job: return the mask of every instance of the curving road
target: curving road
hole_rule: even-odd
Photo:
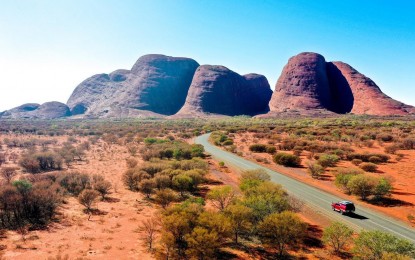
[[[364,207],[360,205],[356,205],[356,211],[354,215],[349,216],[341,215],[340,213],[332,211],[331,206],[331,202],[345,200],[343,199],[318,189],[294,179],[250,161],[249,161],[229,152],[224,151],[208,142],[209,134],[205,134],[195,139],[195,143],[203,145],[206,152],[212,155],[216,160],[225,162],[229,166],[242,170],[248,170],[261,168],[267,171],[271,177],[271,181],[281,184],[290,194],[302,200],[308,205],[321,214],[325,215],[334,220],[340,221],[348,225],[357,231],[362,229],[369,230],[379,230],[386,231],[415,243],[415,229],[409,226],[404,223],[391,218],[383,214]]]

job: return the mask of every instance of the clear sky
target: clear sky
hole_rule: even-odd
[[[41,103],[54,100],[66,102],[74,88],[87,77],[99,73],[107,73],[120,68],[129,69],[141,55],[154,53],[195,58],[200,64],[221,64],[241,74],[253,72],[266,75],[273,90],[282,69],[289,57],[304,51],[320,52],[328,61],[340,60],[348,63],[375,81],[385,93],[396,99],[415,105],[415,1],[352,0],[348,1],[274,0],[252,1],[238,0],[38,0],[0,0],[0,111],[28,102]]]

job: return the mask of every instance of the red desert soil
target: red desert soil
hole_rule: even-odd
[[[234,143],[238,147],[238,151],[242,151],[245,158],[289,176],[328,192],[354,201],[358,204],[363,204],[368,207],[384,212],[384,213],[409,223],[415,227],[415,222],[409,222],[408,216],[415,216],[415,185],[413,185],[415,178],[415,151],[400,150],[397,153],[403,154],[403,159],[396,161],[397,155],[391,155],[391,159],[388,163],[378,165],[378,173],[366,173],[374,176],[385,177],[391,179],[394,189],[390,200],[396,203],[388,206],[379,206],[367,203],[360,200],[356,197],[347,195],[340,191],[334,184],[334,176],[330,169],[325,174],[324,179],[317,180],[312,178],[307,172],[305,167],[309,159],[306,158],[305,151],[301,156],[303,168],[289,168],[277,165],[272,161],[272,155],[264,153],[253,153],[249,151],[249,144],[258,143],[266,144],[266,140],[258,139],[254,138],[252,134],[248,133],[242,134],[235,134]],[[384,148],[375,143],[372,148],[351,146],[357,153],[369,152],[384,153]],[[357,167],[350,162],[346,161],[342,161],[336,166],[341,167]],[[241,139],[247,140],[241,143]]]
[[[5,245],[6,249],[2,251],[4,259],[46,259],[50,257],[67,256],[71,259],[154,259],[147,251],[140,240],[140,233],[136,232],[142,220],[152,217],[156,210],[153,206],[144,200],[142,195],[125,189],[121,181],[121,175],[127,168],[125,160],[129,155],[125,147],[114,145],[109,146],[105,143],[99,141],[97,145],[93,145],[87,156],[88,163],[74,164],[71,170],[77,170],[90,174],[101,174],[114,185],[113,193],[109,195],[111,201],[99,202],[96,207],[101,211],[101,215],[93,215],[88,222],[88,216],[83,211],[83,207],[77,202],[76,198],[68,197],[66,202],[60,210],[60,221],[51,225],[47,230],[31,231],[26,237],[26,242],[22,241],[22,236],[14,232],[7,232],[7,238],[1,240],[0,244]]]

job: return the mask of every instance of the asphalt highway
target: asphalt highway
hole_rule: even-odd
[[[343,215],[331,209],[331,203],[337,201],[345,200],[345,198],[341,198],[306,184],[282,174],[240,157],[232,153],[223,150],[215,146],[208,141],[210,134],[205,134],[195,138],[195,143],[203,145],[207,153],[211,154],[213,158],[219,161],[223,161],[228,166],[236,168],[240,170],[263,169],[271,176],[271,181],[282,185],[290,195],[294,196],[301,200],[317,212],[326,216],[331,219],[345,223],[357,231],[362,230],[382,230],[415,243],[415,229],[404,223],[387,216],[382,213],[373,210],[356,203],[356,209],[355,214],[349,215]]]

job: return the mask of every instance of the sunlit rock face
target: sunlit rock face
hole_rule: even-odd
[[[67,103],[74,115],[81,115],[84,117],[122,117],[159,116],[175,114],[183,105],[195,71],[199,65],[194,59],[173,57],[161,55],[146,55],[139,58],[131,70],[117,70],[109,74],[100,74],[92,76],[81,83],[73,92]]]

